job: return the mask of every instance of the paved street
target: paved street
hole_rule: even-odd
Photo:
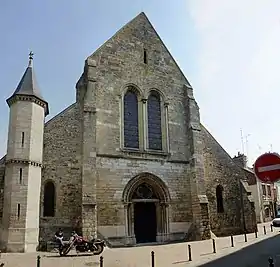
[[[212,241],[210,240],[196,242],[184,243],[156,246],[148,246],[132,248],[106,249],[103,254],[104,260],[104,267],[146,267],[151,266],[151,261],[150,254],[152,250],[155,251],[155,257],[156,267],[192,267],[196,266],[215,267],[223,266],[232,267],[230,266],[247,267],[251,266],[258,267],[262,267],[267,266],[267,259],[270,255],[270,250],[280,264],[280,240],[279,231],[270,232],[269,224],[267,224],[267,235],[263,235],[263,226],[259,224],[259,235],[257,239],[253,233],[247,236],[249,242],[244,243],[244,236],[234,236],[234,248],[231,247],[230,237],[216,239],[216,245],[217,253],[213,255]],[[99,257],[79,255],[78,257],[74,251],[71,256],[63,258],[59,257],[56,253],[41,253],[41,267],[53,267],[55,266],[66,267],[99,266]],[[1,262],[5,262],[5,267],[36,267],[36,258],[39,253],[30,253],[28,254],[2,254]],[[187,246],[189,243],[192,248],[192,262],[188,262]],[[215,260],[215,261],[207,264],[207,262]],[[230,256],[224,257],[232,252]]]
[[[274,259],[275,267],[280,267],[280,235],[271,238],[258,243],[252,245],[242,249],[237,252],[227,256],[199,266],[203,267],[225,267],[223,266],[232,267],[264,267],[268,266],[268,259],[271,255]]]

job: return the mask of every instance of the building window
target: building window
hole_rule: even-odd
[[[17,204],[17,218],[19,219],[20,218],[20,214],[21,210],[20,207],[21,209],[20,204]]]
[[[20,168],[19,171],[19,183],[22,184],[23,172],[22,168]]]
[[[152,91],[149,96],[148,99],[148,107],[147,105],[148,111],[148,148],[154,150],[162,150],[162,132],[161,111],[161,99],[159,93],[155,91]]]
[[[266,187],[263,183],[262,185],[262,192],[263,196],[266,196]]]
[[[271,197],[272,193],[271,195],[271,186],[269,185],[267,185],[267,192],[269,197]]]
[[[216,188],[216,192],[217,208],[217,213],[222,213],[224,212],[223,199],[223,187],[220,185],[219,184]]]
[[[143,57],[144,59],[144,63],[147,64],[147,53],[146,49],[144,49],[144,53]]]
[[[138,96],[134,88],[135,87],[130,87],[126,93],[124,97],[124,147],[138,149],[139,147],[139,129],[138,108]]]
[[[266,207],[265,210],[265,217],[270,217],[270,211],[268,207]]]
[[[24,141],[25,137],[25,133],[23,132],[22,131],[21,138],[21,147],[24,147],[24,143],[25,139]]]
[[[45,184],[44,188],[44,192],[43,207],[43,216],[46,217],[54,217],[55,213],[55,187],[53,182],[49,181]]]

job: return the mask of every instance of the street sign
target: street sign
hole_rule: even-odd
[[[266,153],[257,158],[257,159],[254,165],[254,171],[258,179],[264,182],[271,182],[273,183],[280,179],[280,155],[276,153]]]

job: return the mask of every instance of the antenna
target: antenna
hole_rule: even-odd
[[[271,143],[270,146],[270,152],[273,152],[273,147]]]
[[[241,138],[242,152],[244,155],[244,142],[242,129],[240,129]]]

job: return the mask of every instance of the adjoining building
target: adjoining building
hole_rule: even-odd
[[[246,176],[246,181],[249,185],[249,189],[252,193],[255,205],[256,217],[258,223],[266,222],[271,220],[275,217],[277,198],[277,192],[276,188],[274,184],[269,182],[265,183],[259,180],[256,176],[252,168],[248,167],[247,162],[247,158],[244,154],[238,153],[238,155],[233,158],[236,163],[241,167],[244,172]]]

